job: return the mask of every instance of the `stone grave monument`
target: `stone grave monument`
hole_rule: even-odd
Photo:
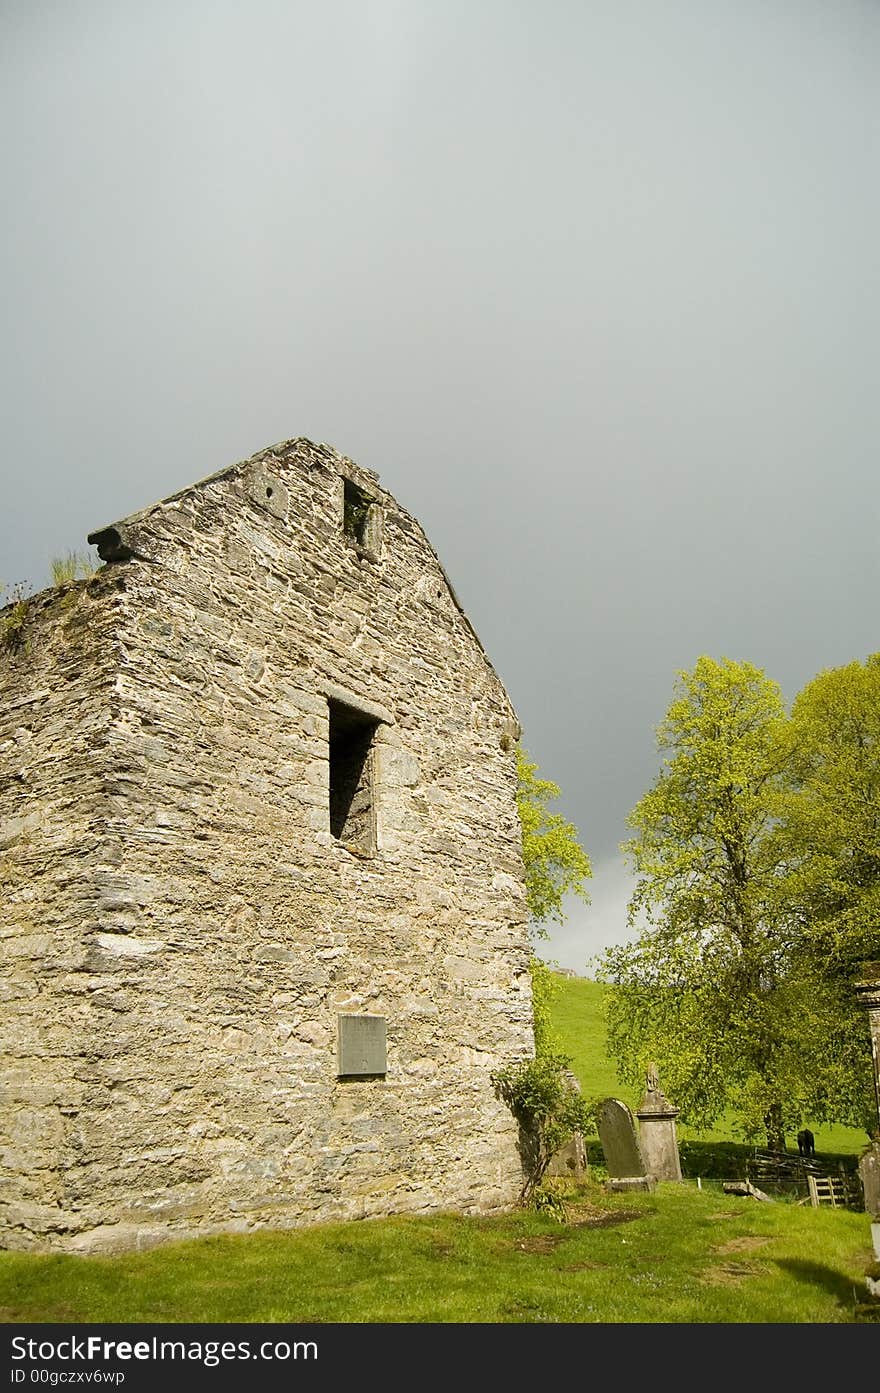
[[[639,1143],[647,1171],[658,1180],[683,1181],[676,1132],[676,1119],[680,1111],[669,1103],[660,1087],[656,1066],[651,1064],[646,1075],[646,1091],[636,1113],[639,1123]]]
[[[656,1178],[648,1172],[639,1142],[632,1112],[623,1101],[606,1097],[597,1107],[597,1126],[609,1175],[608,1188],[614,1192],[637,1191],[653,1191],[656,1185]]]
[[[555,1152],[547,1168],[546,1174],[550,1176],[576,1178],[584,1178],[588,1173],[586,1147],[582,1133],[576,1133],[571,1140]],[[581,1093],[579,1082],[571,1070],[563,1070],[565,1080],[571,1090]]]
[[[871,1038],[877,1124],[872,1141],[861,1155],[859,1163],[859,1173],[863,1189],[865,1209],[871,1220],[871,1233],[875,1257],[880,1261],[880,961],[872,961],[861,964],[860,980],[855,983],[856,996],[868,1012],[868,1022]]]

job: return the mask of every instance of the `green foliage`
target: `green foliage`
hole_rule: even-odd
[[[538,766],[527,758],[527,752],[517,746],[517,804],[521,825],[527,904],[534,936],[546,938],[548,934],[542,926],[546,920],[564,922],[563,902],[566,894],[573,893],[588,902],[589,897],[583,882],[593,874],[589,858],[580,845],[576,828],[559,814],[550,810],[548,804],[561,794],[558,784],[537,777]]]
[[[28,647],[26,633],[26,626],[29,613],[29,596],[20,582],[10,589],[4,587],[2,598],[9,611],[0,616],[0,651],[14,653],[22,650],[26,652]]]
[[[829,1118],[841,1107],[841,1062],[829,1047],[839,1023],[839,1003],[816,991],[815,976],[804,970],[797,927],[793,925],[778,841],[780,798],[791,777],[792,748],[779,687],[751,664],[701,657],[692,672],[679,673],[675,698],[657,734],[665,758],[660,776],[629,817],[636,834],[625,846],[639,878],[629,911],[636,941],[606,950],[600,971],[610,984],[609,1045],[625,1078],[636,1081],[652,1057],[660,1063],[666,1089],[682,1109],[682,1119],[697,1129],[708,1128],[727,1107],[733,1109],[747,1141],[763,1136],[776,1149],[803,1117]]]
[[[0,605],[6,606],[7,612],[0,615],[0,650],[8,653],[27,652],[29,648],[26,629],[30,610],[31,594],[21,582],[11,587],[0,585]],[[53,558],[51,565],[54,587],[60,587],[78,578],[87,578],[95,573],[97,569],[87,554],[69,552],[64,558]]]
[[[568,1213],[563,1196],[558,1190],[548,1184],[539,1186],[533,1190],[531,1197],[531,1206],[535,1212],[546,1216],[559,1223],[567,1223]]]
[[[497,1095],[509,1106],[520,1126],[520,1146],[526,1178],[520,1198],[535,1205],[556,1206],[558,1198],[539,1186],[554,1153],[589,1123],[585,1103],[564,1072],[570,1060],[560,1052],[551,1021],[552,1002],[558,991],[558,979],[550,966],[533,954],[530,965],[536,1058],[499,1069],[492,1077]],[[588,899],[583,883],[592,873],[589,858],[579,845],[575,828],[546,805],[561,792],[555,783],[537,778],[537,765],[529,761],[521,747],[517,746],[517,805],[521,826],[527,902],[534,937],[548,937],[541,924],[548,919],[564,922],[563,901],[567,892]]]
[[[86,579],[95,574],[98,568],[89,555],[83,553],[69,552],[64,557],[51,559],[52,584],[57,587],[70,583],[77,579]]]
[[[496,1095],[507,1105],[520,1127],[520,1145],[526,1179],[521,1194],[522,1201],[529,1201],[539,1186],[554,1154],[577,1134],[590,1130],[593,1124],[593,1106],[586,1101],[568,1077],[569,1057],[562,1054],[546,1053],[533,1059],[512,1064],[495,1071],[491,1076]]]
[[[627,820],[637,835],[624,844],[639,877],[630,915],[631,923],[642,910],[650,922],[658,912],[663,924],[689,932],[703,925],[747,957],[763,958],[762,927],[771,909],[774,872],[773,861],[762,853],[772,814],[769,794],[781,759],[779,744],[785,713],[779,688],[750,664],[701,657],[692,671],[678,674],[678,693],[658,730],[658,747],[666,753],[662,774]]]
[[[822,672],[805,686],[794,702],[787,734],[789,753],[786,782],[778,802],[777,857],[783,872],[782,892],[793,927],[797,971],[808,988],[821,982],[820,1000],[812,1006],[824,1016],[821,1039],[835,1073],[831,1087],[837,1118],[876,1133],[877,1113],[871,1085],[870,1045],[864,1010],[856,1001],[852,987],[864,960],[878,957],[880,944],[880,652],[865,660]]]
[[[535,1058],[502,1068],[491,1076],[496,1095],[507,1104],[520,1126],[520,1149],[526,1177],[520,1199],[562,1221],[565,1215],[564,1203],[552,1188],[543,1187],[541,1182],[554,1152],[590,1123],[590,1114],[567,1072],[571,1058],[561,1051],[553,1022],[553,1007],[560,993],[562,980],[550,965],[533,954],[530,961],[535,1047]]]
[[[856,972],[861,959],[876,958],[880,941],[880,675],[879,652],[865,661],[822,672],[801,691],[793,705],[788,735],[791,757],[784,796],[780,804],[780,855],[787,867],[786,893],[812,951],[832,967]]]
[[[533,954],[530,961],[535,1045],[536,1055],[560,1053],[558,1038],[553,1026],[553,1007],[561,989],[561,979],[552,966]]]
[[[601,982],[557,975],[557,989],[551,1004],[551,1026],[561,1051],[571,1056],[571,1071],[577,1076],[583,1095],[593,1098],[617,1096],[635,1111],[644,1092],[644,1079],[641,1075],[632,1085],[620,1082],[607,1051],[606,1001],[610,988]],[[855,1157],[865,1148],[864,1131],[831,1124],[820,1124],[813,1120],[817,1152],[832,1159],[834,1166],[840,1156]],[[732,1113],[724,1112],[710,1129],[694,1129],[679,1118],[677,1128],[680,1147],[693,1144],[712,1151],[731,1146],[740,1130]],[[706,1168],[684,1172],[696,1175],[722,1174],[731,1179],[735,1172]],[[795,1149],[795,1133],[787,1135],[788,1148]],[[755,1149],[740,1141],[739,1146],[744,1154]],[[601,1151],[597,1142],[588,1144],[588,1149]],[[672,1103],[678,1100],[670,1094]]]
[[[797,1109],[788,1078],[783,1087],[776,1076],[781,1041],[774,1011],[780,968],[780,941],[774,895],[775,869],[766,849],[772,820],[771,791],[778,772],[784,709],[778,687],[750,664],[700,657],[693,671],[678,673],[675,697],[658,731],[658,746],[664,753],[662,773],[629,816],[636,835],[623,846],[639,876],[630,906],[630,926],[638,932],[633,942],[606,950],[600,971],[609,984],[609,1046],[624,1076],[634,1083],[652,1058],[660,1063],[665,1087],[681,1108],[683,1119],[698,1128],[709,1127],[729,1102],[740,1112],[747,1137],[784,1126],[787,1119],[772,1116],[782,1102]]]

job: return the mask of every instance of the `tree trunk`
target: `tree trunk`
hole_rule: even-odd
[[[780,1104],[774,1103],[770,1107],[764,1118],[764,1124],[766,1129],[768,1149],[774,1151],[785,1151],[785,1133],[782,1114],[782,1108]]]

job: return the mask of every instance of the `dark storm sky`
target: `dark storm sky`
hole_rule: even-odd
[[[558,809],[575,822],[596,867],[591,908],[574,911],[547,951],[578,971],[601,945],[624,936],[628,875],[618,850],[628,812],[657,773],[653,731],[670,700],[675,673],[703,653],[755,661],[792,697],[816,672],[878,649],[880,216],[880,6],[871,0],[449,0],[163,1],[4,0],[0,5],[0,92],[4,181],[2,363],[4,444],[0,580],[47,585],[51,557],[85,547],[86,533],[278,440],[301,434],[330,444],[372,470],[425,527],[519,712],[530,754],[564,790]]]

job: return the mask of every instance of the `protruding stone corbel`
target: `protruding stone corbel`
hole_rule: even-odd
[[[89,544],[97,546],[99,557],[107,563],[124,562],[135,556],[136,552],[130,540],[119,526],[110,526],[88,534],[87,540]]]

